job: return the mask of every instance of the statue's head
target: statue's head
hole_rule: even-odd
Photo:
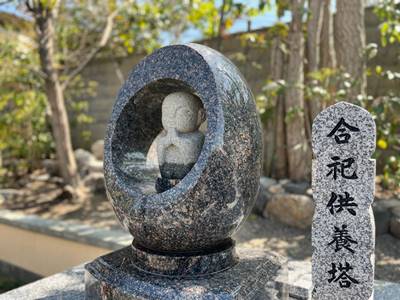
[[[164,100],[162,104],[162,122],[163,126],[167,131],[169,128],[173,128],[180,132],[185,133],[192,132],[198,129],[200,125],[205,119],[205,115],[201,100],[197,97],[189,93],[185,92],[176,92],[168,95]]]

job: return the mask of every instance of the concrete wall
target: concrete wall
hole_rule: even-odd
[[[117,65],[120,65],[120,71],[125,78],[130,70],[144,57],[140,55],[134,56],[122,59],[117,62],[101,59],[95,61],[87,68],[83,74],[84,79],[94,80],[98,82],[97,95],[94,99],[89,99],[89,115],[94,116],[94,122],[86,127],[74,127],[72,131],[74,146],[88,148],[93,141],[103,138],[105,134],[106,124],[110,116],[112,107],[119,89],[122,83],[118,76]],[[250,49],[247,54],[252,62],[253,60],[262,67],[259,69],[247,63],[241,63],[234,59],[233,55],[238,53],[246,51],[240,41],[240,35],[232,35],[224,40],[222,46],[224,54],[232,59],[239,68],[247,80],[255,96],[259,93],[268,75],[269,66],[268,55],[268,51],[261,49]],[[384,68],[388,67],[392,70],[396,71],[400,71],[400,65],[397,56],[398,49],[394,46],[389,46],[381,50],[379,55],[370,62],[370,67],[374,69],[376,65],[380,65]],[[379,44],[380,36],[378,25],[379,21],[373,13],[371,8],[366,9],[366,27],[367,43],[375,43]],[[377,95],[384,93],[386,89],[393,88],[397,88],[394,81],[386,81],[372,76],[368,78],[368,94]],[[85,141],[81,138],[80,133],[83,128],[92,132],[92,136],[89,141]],[[206,40],[200,42],[212,47],[216,42],[212,40]]]

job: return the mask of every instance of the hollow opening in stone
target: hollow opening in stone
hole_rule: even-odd
[[[196,162],[201,152],[207,125],[202,101],[189,86],[180,81],[172,79],[163,79],[151,83],[143,88],[132,97],[121,113],[116,125],[113,141],[113,162],[116,166],[117,174],[134,190],[146,195],[163,192],[173,187],[188,174]]]

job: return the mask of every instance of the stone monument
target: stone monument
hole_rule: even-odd
[[[361,107],[345,102],[340,102],[322,111],[314,120],[312,131],[312,141],[314,154],[312,179],[313,195],[316,205],[312,228],[312,244],[313,248],[312,265],[313,299],[373,299],[374,268],[375,226],[371,205],[374,198],[375,160],[370,159],[375,149],[376,130],[374,121],[369,113]]]
[[[285,261],[282,257],[260,250],[236,249],[232,236],[250,213],[258,191],[261,168],[262,147],[261,128],[253,96],[241,74],[229,60],[219,53],[207,47],[195,44],[169,46],[159,49],[144,59],[135,67],[122,87],[114,105],[105,140],[104,163],[106,189],[116,215],[122,226],[133,235],[132,246],[105,255],[86,265],[86,297],[92,299],[281,299],[287,296],[284,284],[286,271]]]

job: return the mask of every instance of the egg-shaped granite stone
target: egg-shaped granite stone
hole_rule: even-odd
[[[163,47],[145,58],[137,64],[122,87],[113,108],[106,135],[104,157],[105,181],[108,195],[117,216],[122,225],[130,231],[134,239],[133,246],[136,258],[147,264],[144,253],[152,254],[156,257],[195,257],[217,253],[221,253],[230,259],[226,249],[231,249],[233,244],[231,237],[250,213],[258,191],[262,156],[262,138],[260,122],[253,96],[246,82],[234,64],[217,51],[202,45],[189,44]],[[175,92],[186,92],[194,95],[201,99],[206,114],[207,126],[203,145],[197,161],[192,168],[177,185],[162,193],[156,193],[154,185],[158,175],[148,165],[149,149],[162,129],[161,118],[161,107],[164,97]],[[127,157],[136,157],[141,162],[127,169]]]

